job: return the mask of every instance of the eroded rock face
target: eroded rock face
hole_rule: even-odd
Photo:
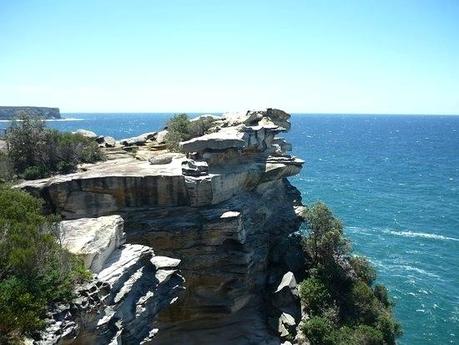
[[[178,273],[179,260],[155,255],[151,248],[143,245],[127,244],[115,249],[102,265],[97,275],[89,282],[78,287],[75,299],[68,305],[56,305],[50,311],[46,321],[47,327],[33,343],[39,345],[70,344],[95,344],[99,345],[120,344],[139,344],[149,342],[157,335],[158,331],[154,323],[160,311],[167,308],[176,301],[183,289],[184,278]]]
[[[86,268],[91,270],[92,272],[97,273],[101,271],[103,265],[115,249],[119,248],[125,239],[124,234],[124,220],[118,215],[95,218],[84,218],[73,220],[64,221],[59,224],[60,229],[60,238],[63,246],[72,253],[82,258]]]
[[[138,160],[131,157],[115,159],[85,167],[84,172],[23,183],[19,186],[46,199],[48,209],[58,212],[68,220],[115,215],[123,217],[127,246],[138,246],[140,252],[153,249],[156,254],[131,270],[131,261],[122,259],[125,255],[115,250],[107,260],[99,273],[99,279],[109,286],[110,296],[103,300],[114,312],[104,311],[101,323],[110,335],[102,338],[124,344],[231,344],[239,345],[258,344],[277,345],[294,338],[300,311],[296,282],[303,278],[304,258],[296,233],[301,223],[301,194],[285,179],[300,172],[303,162],[287,153],[292,147],[276,134],[290,128],[289,115],[281,110],[269,109],[214,117],[208,134],[180,144],[188,157],[165,152],[153,155],[157,158],[150,162]],[[185,280],[186,291],[156,309],[144,306],[152,286],[158,290],[162,281],[170,281],[169,274],[176,274],[177,260],[181,260],[180,271]],[[99,344],[99,328],[80,334],[76,344]],[[164,295],[174,296],[180,285],[176,276],[173,284],[164,289]],[[152,153],[144,146],[145,155]],[[119,319],[126,326],[118,327]],[[162,296],[154,290],[152,296]]]

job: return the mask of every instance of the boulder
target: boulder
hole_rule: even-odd
[[[279,318],[278,321],[278,332],[281,338],[285,338],[291,335],[292,331],[295,331],[296,325],[296,323],[294,317],[287,313],[283,312]]]
[[[246,144],[244,137],[244,133],[235,128],[225,128],[218,132],[204,135],[196,138],[191,139],[187,141],[180,143],[180,148],[185,152],[202,152],[208,150],[225,150],[233,148],[243,148]]]
[[[211,122],[222,119],[221,118],[221,117],[216,115],[210,114],[205,114],[201,115],[191,119],[190,121],[193,122],[201,120],[205,120]]]
[[[149,160],[150,164],[154,165],[158,165],[167,164],[171,163],[174,158],[182,158],[186,157],[182,154],[178,153],[164,153],[162,154],[156,155],[150,158]]]
[[[98,137],[97,134],[91,131],[83,129],[78,129],[78,130],[71,133],[76,134],[78,134],[88,138],[95,139]]]
[[[209,168],[207,162],[203,161],[186,160],[182,162],[182,174],[186,176],[201,176],[208,175],[208,172]]]
[[[116,141],[113,137],[107,136],[98,136],[96,139],[96,141],[99,145],[101,147],[115,147],[116,145]]]
[[[124,221],[120,216],[104,216],[97,218],[82,218],[74,220],[68,220],[60,222],[59,226],[60,234],[60,238],[64,247],[72,253],[82,258],[86,268],[90,269],[94,272],[99,272],[107,259],[115,249],[119,247],[124,242],[124,233],[123,229]]]
[[[159,131],[156,136],[156,142],[159,144],[161,144],[165,143],[165,138],[168,132],[167,130],[161,130],[163,131]]]
[[[265,109],[267,110],[259,110],[243,112],[229,113],[224,114],[223,117],[228,123],[229,126],[235,126],[241,124],[245,125],[250,126],[258,125],[273,129],[277,127],[281,130],[289,130],[291,125],[289,121],[290,115],[282,110],[270,108]]]
[[[272,302],[273,306],[277,308],[281,313],[286,313],[292,316],[294,319],[299,320],[301,317],[301,309],[299,301],[299,293],[297,283],[294,274],[291,272],[286,272],[283,277],[272,297]]]
[[[143,145],[145,145],[148,140],[150,140],[154,139],[157,133],[158,132],[148,132],[135,137],[128,138],[120,140],[120,144],[124,146]]]

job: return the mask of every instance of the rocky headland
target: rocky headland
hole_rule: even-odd
[[[302,207],[300,192],[286,180],[301,170],[303,161],[288,154],[292,147],[278,135],[290,129],[289,114],[277,109],[226,114],[222,116],[204,115],[212,123],[205,135],[180,143],[181,153],[169,152],[165,147],[166,130],[117,141],[112,138],[88,134],[103,147],[108,159],[102,162],[80,166],[79,172],[22,183],[19,187],[45,199],[47,212],[60,214],[64,220],[59,225],[62,244],[70,251],[79,255],[94,274],[93,280],[78,288],[76,300],[68,305],[57,305],[50,311],[46,329],[34,343],[39,344],[257,344],[274,345],[294,343],[301,316],[297,282],[304,279],[304,256],[297,235],[301,222]]]
[[[59,108],[42,107],[22,106],[0,106],[0,120],[11,120],[20,115],[24,113],[30,116],[36,117],[40,117],[46,119],[61,119],[61,115],[59,109]]]

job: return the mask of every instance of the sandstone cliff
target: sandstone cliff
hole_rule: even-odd
[[[47,119],[60,119],[61,117],[60,113],[59,108],[40,107],[20,106],[0,106],[0,120],[10,120],[22,113],[25,113],[31,116],[36,117],[41,117]]]
[[[281,344],[294,338],[301,314],[296,281],[303,279],[304,260],[297,236],[301,221],[298,215],[302,207],[300,193],[285,179],[300,172],[303,161],[289,155],[290,145],[277,135],[290,128],[289,115],[280,110],[269,109],[212,117],[212,126],[206,135],[180,143],[184,154],[168,153],[164,150],[164,131],[121,141],[113,148],[105,145],[102,137],[97,138],[109,156],[108,161],[82,167],[78,173],[23,183],[20,187],[45,198],[47,211],[62,214],[61,234],[64,245],[84,259],[86,266],[96,274],[93,281],[78,291],[80,297],[70,306],[58,306],[50,314],[48,329],[36,343],[51,344]]]

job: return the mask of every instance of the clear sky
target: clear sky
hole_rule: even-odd
[[[229,0],[77,0],[0,0],[0,105],[26,105],[59,106],[62,112],[124,112],[224,111],[272,106],[292,112],[413,113],[459,114],[459,0],[363,0],[359,1]]]

